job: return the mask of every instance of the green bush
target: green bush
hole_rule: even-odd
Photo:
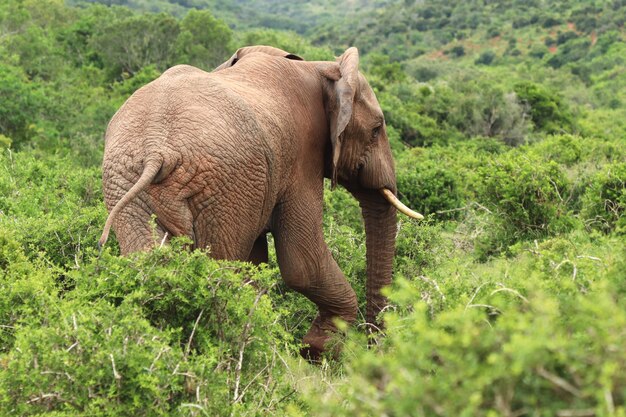
[[[440,222],[434,222],[431,217],[426,220],[418,221],[400,221],[398,234],[396,241],[396,253],[394,269],[396,276],[403,276],[410,279],[417,279],[416,277],[424,274],[428,271],[433,271],[444,263],[449,252],[449,242],[444,238],[443,231],[443,224]]]
[[[82,168],[69,158],[50,156],[40,158],[28,153],[13,154],[5,152],[0,155],[0,229],[10,230],[27,251],[32,259],[42,254],[55,265],[63,266],[76,263],[82,255],[84,248],[95,247],[106,217],[100,182],[100,170],[96,168]],[[66,167],[62,171],[59,166]]]
[[[585,38],[576,38],[567,41],[567,42],[560,46],[556,54],[551,56],[547,61],[547,64],[554,68],[559,68],[565,65],[579,61],[585,58],[590,50],[591,45],[591,41]]]
[[[483,276],[479,285],[455,298],[459,304],[434,313],[428,307],[430,300],[421,289],[407,282],[402,282],[390,296],[397,305],[397,311],[386,315],[386,337],[381,346],[367,350],[357,347],[364,342],[355,337],[346,365],[346,375],[343,379],[305,389],[309,405],[316,416],[406,415],[417,416],[446,415],[490,416],[511,415],[525,411],[531,415],[622,415],[626,412],[626,354],[620,348],[626,341],[622,328],[626,323],[626,310],[623,301],[623,269],[626,265],[626,253],[620,251],[616,260],[601,272],[593,273],[603,278],[584,291],[559,297],[559,288],[553,288],[549,275],[538,274],[532,266],[531,258],[542,255],[525,255],[515,270],[489,269],[496,281]],[[455,287],[431,280],[430,285],[435,297],[450,300]]]
[[[489,212],[489,221],[482,236],[478,240],[480,257],[501,251],[517,240],[535,239],[544,237],[568,230],[572,227],[572,218],[568,215],[566,202],[563,197],[567,194],[570,184],[559,165],[553,161],[545,162],[541,159],[530,155],[523,155],[518,152],[512,152],[502,155],[479,169],[478,173],[479,181],[476,185],[476,198]]]
[[[453,47],[448,51],[446,51],[446,54],[452,55],[452,56],[457,58],[461,57],[465,55],[465,49],[463,45],[457,45]]]
[[[389,91],[384,91],[379,96],[380,104],[385,114],[386,122],[399,132],[401,140],[407,144],[417,146],[448,143],[453,138],[454,134],[434,113],[439,111],[442,106],[446,107],[447,96],[444,91],[436,93],[434,97],[430,98],[431,93],[429,88],[425,86],[419,89],[414,86],[410,86],[399,84]],[[429,110],[426,115],[421,111],[422,107]]]
[[[626,163],[614,163],[606,166],[592,178],[583,198],[582,216],[589,227],[600,230],[606,233],[615,231],[620,234],[626,233]]]
[[[248,264],[219,262],[211,259],[202,251],[188,252],[184,249],[185,242],[174,241],[172,245],[126,258],[111,256],[107,250],[98,258],[92,256],[64,278],[72,283],[56,296],[54,276],[42,266],[32,268],[37,280],[10,274],[4,277],[11,290],[2,292],[0,305],[3,323],[10,323],[13,330],[10,338],[2,336],[3,347],[10,350],[0,357],[0,408],[21,415],[31,415],[48,410],[73,415],[186,415],[191,406],[206,415],[225,415],[275,411],[284,405],[276,404],[276,398],[286,395],[280,376],[283,370],[279,357],[296,347],[281,325],[284,310],[275,308],[267,295],[278,279],[276,270],[255,268]],[[25,257],[12,255],[10,272],[25,262]],[[265,388],[247,389],[256,382]]]
[[[189,396],[184,390],[189,366],[184,359],[182,350],[168,345],[169,335],[150,326],[145,319],[138,318],[138,312],[126,307],[115,307],[105,301],[100,300],[94,303],[61,303],[58,307],[62,310],[51,314],[50,322],[44,325],[25,325],[17,331],[14,349],[6,356],[0,384],[0,403],[5,411],[18,415],[33,415],[54,411],[68,415],[114,416],[124,414],[140,416],[169,415],[181,399]]]
[[[474,62],[477,65],[491,65],[494,60],[496,56],[495,52],[488,50],[483,52],[480,55]]]
[[[559,96],[542,86],[528,81],[524,81],[516,84],[513,89],[521,101],[527,104],[530,108],[530,114],[532,121],[537,129],[550,133],[562,133],[563,130],[570,131],[572,126],[572,117],[566,105]]]
[[[4,65],[0,65],[0,133],[5,137],[11,138],[14,146],[20,147],[27,143],[28,139],[32,135],[31,126],[37,118],[43,98],[40,92],[33,83],[29,82],[25,74],[20,69]],[[2,144],[8,146],[11,142]]]
[[[547,161],[551,160],[568,167],[580,162],[582,157],[585,146],[584,140],[579,136],[566,134],[560,135],[552,135],[529,147],[529,151],[542,158]]]
[[[437,217],[443,219],[455,217],[458,208],[462,205],[461,193],[459,189],[459,180],[457,174],[444,165],[434,160],[423,160],[410,167],[405,168],[398,172],[397,177],[398,186],[401,196],[407,201],[409,205],[424,215],[437,213]]]
[[[16,329],[25,323],[36,323],[40,325],[46,321],[57,297],[57,290],[55,276],[59,273],[55,269],[50,270],[44,262],[38,260],[36,264],[31,263],[26,256],[20,243],[12,237],[10,231],[0,228],[0,355],[10,351],[13,347]]]

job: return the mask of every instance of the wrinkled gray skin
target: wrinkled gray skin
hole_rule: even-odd
[[[257,263],[267,260],[266,232],[273,234],[282,278],[288,286],[305,295],[319,307],[319,314],[305,338],[305,356],[316,359],[336,328],[331,319],[337,316],[350,323],[358,316],[356,295],[332,257],[322,234],[323,178],[327,177],[347,188],[360,203],[365,224],[367,252],[367,322],[373,324],[386,302],[379,289],[390,283],[396,231],[396,211],[377,191],[384,187],[396,193],[394,167],[382,112],[371,88],[358,70],[358,51],[352,47],[334,62],[305,62],[295,55],[270,47],[241,48],[234,56],[211,73],[186,65],[175,66],[133,94],[114,116],[107,129],[103,170],[104,195],[110,214],[100,244],[105,243],[111,224],[115,232],[123,254],[149,249],[174,236],[189,236],[198,248],[210,247],[211,256],[219,259],[248,260]],[[150,222],[154,213],[157,220],[156,233]]]

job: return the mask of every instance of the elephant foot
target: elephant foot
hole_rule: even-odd
[[[318,315],[313,322],[311,327],[303,339],[304,347],[299,351],[302,357],[313,363],[319,362],[323,353],[328,351],[333,359],[338,359],[341,349],[337,339],[338,331],[335,325],[328,319],[324,320]]]

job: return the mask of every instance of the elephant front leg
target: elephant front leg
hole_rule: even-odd
[[[355,293],[336,263],[323,239],[321,219],[321,207],[319,207],[319,221],[312,221],[317,216],[310,216],[311,208],[310,204],[304,211],[308,216],[303,216],[301,211],[295,209],[298,215],[290,216],[289,207],[283,206],[280,216],[274,225],[272,232],[275,238],[277,258],[283,280],[291,288],[303,294],[317,305],[319,313],[303,340],[305,346],[301,352],[304,357],[311,360],[318,360],[322,352],[329,349],[329,343],[338,330],[333,320],[338,318],[352,324],[356,319],[358,307]],[[339,353],[338,349],[332,353]]]

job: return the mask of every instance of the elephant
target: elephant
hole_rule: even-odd
[[[365,224],[367,268],[366,321],[374,327],[383,325],[376,318],[387,302],[380,289],[391,283],[398,210],[418,219],[422,217],[397,200],[395,170],[382,110],[371,87],[359,70],[359,51],[352,46],[334,61],[306,61],[294,54],[266,45],[240,48],[233,56],[210,73],[188,65],[176,65],[131,95],[112,118],[106,130],[102,180],[105,201],[109,213],[99,245],[103,247],[113,226],[122,255],[149,249],[178,235],[191,238],[193,248],[207,248],[211,258],[268,262],[267,232],[272,234],[282,281],[315,303],[319,311],[303,341],[303,355],[314,360],[324,352],[331,337],[337,332],[335,317],[352,324],[357,318],[357,298],[324,242],[322,225],[324,178],[330,179],[331,187],[344,186],[359,202]]]

